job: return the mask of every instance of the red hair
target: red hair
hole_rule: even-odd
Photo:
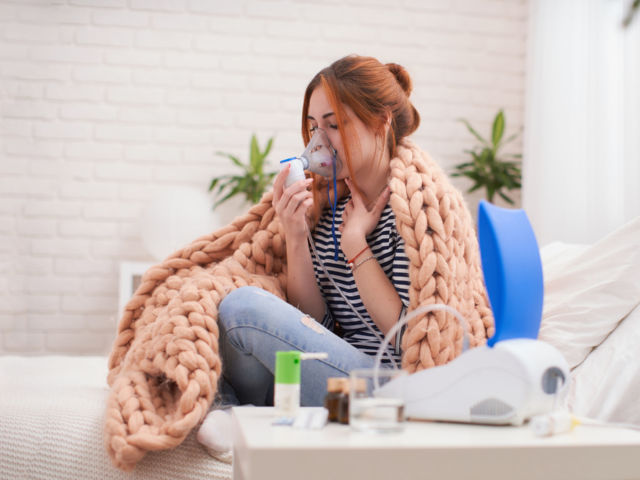
[[[306,146],[310,140],[311,135],[307,118],[311,94],[317,88],[322,86],[333,110],[344,150],[345,162],[353,183],[357,189],[357,180],[353,176],[350,148],[350,140],[358,140],[349,127],[345,128],[345,111],[342,105],[347,105],[362,122],[373,131],[376,136],[384,135],[386,123],[390,119],[390,127],[387,142],[387,147],[391,157],[395,156],[398,142],[415,131],[420,124],[420,116],[408,98],[412,89],[411,77],[402,66],[393,63],[383,64],[374,58],[351,55],[338,60],[315,75],[307,87],[305,92],[302,113],[302,137]],[[314,181],[312,186],[314,201],[311,217],[314,224],[326,202],[324,192],[320,192],[320,188],[326,188],[326,178],[313,174]],[[341,184],[341,195],[346,187]]]

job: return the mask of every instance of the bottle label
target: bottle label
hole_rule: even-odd
[[[300,384],[275,384],[274,395],[274,405],[277,416],[284,417],[294,417],[297,415],[300,404]]]

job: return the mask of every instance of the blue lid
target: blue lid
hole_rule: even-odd
[[[537,338],[542,315],[544,290],[542,265],[537,242],[532,227],[524,210],[501,208],[482,200],[478,208],[478,233],[483,273],[486,287],[495,322],[495,334],[487,341],[490,347],[502,340],[517,338]]]

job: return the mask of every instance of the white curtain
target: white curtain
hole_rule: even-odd
[[[625,0],[530,0],[530,14],[523,172],[523,206],[530,218],[541,246],[553,241],[588,243],[595,241],[640,214],[640,11],[627,29],[621,25],[630,4]]]

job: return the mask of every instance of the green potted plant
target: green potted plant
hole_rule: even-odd
[[[514,204],[513,199],[509,197],[504,190],[508,191],[521,188],[521,181],[520,154],[501,154],[500,149],[517,137],[517,133],[502,141],[505,128],[505,116],[501,109],[494,118],[490,141],[484,138],[464,119],[460,120],[475,137],[480,141],[480,145],[471,150],[464,151],[471,155],[471,160],[456,165],[451,176],[456,177],[466,177],[473,181],[473,185],[466,192],[471,193],[483,187],[486,191],[486,199],[492,203],[496,194],[510,204]]]
[[[265,160],[273,145],[273,137],[269,139],[264,150],[260,149],[256,135],[253,133],[250,143],[249,160],[248,164],[244,164],[235,156],[231,154],[223,152],[216,152],[217,155],[223,156],[231,160],[234,164],[242,169],[242,173],[235,175],[229,174],[213,178],[209,187],[209,191],[213,191],[217,199],[213,208],[215,208],[222,203],[236,195],[241,194],[245,195],[247,201],[255,205],[260,199],[276,174],[277,172],[264,172]]]
[[[640,12],[640,0],[633,0],[633,2],[629,5],[628,10],[623,20],[623,27],[628,28],[631,23],[635,15],[639,10]]]

